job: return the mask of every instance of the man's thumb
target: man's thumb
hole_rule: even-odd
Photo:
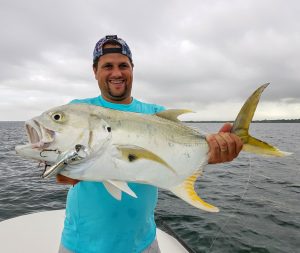
[[[230,132],[232,128],[232,124],[230,123],[225,123],[219,131],[219,133],[222,132]]]

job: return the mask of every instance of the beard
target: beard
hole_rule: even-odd
[[[123,100],[129,96],[130,96],[130,90],[129,92],[128,87],[126,84],[125,87],[122,93],[118,94],[114,94],[110,88],[108,84],[107,89],[108,87],[108,92],[110,99],[117,101],[121,101]]]

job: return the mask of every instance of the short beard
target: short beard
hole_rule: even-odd
[[[120,101],[124,100],[127,96],[126,97],[127,93],[127,86],[126,84],[124,92],[120,95],[113,95],[108,85],[108,93],[111,99],[116,101]]]

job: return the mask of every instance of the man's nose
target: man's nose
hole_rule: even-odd
[[[115,68],[113,68],[111,76],[114,77],[121,77],[122,75],[122,74],[121,70],[117,67]]]

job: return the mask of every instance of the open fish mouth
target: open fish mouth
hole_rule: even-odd
[[[30,120],[25,123],[25,127],[27,134],[29,143],[30,143],[32,148],[35,148],[43,150],[48,148],[50,144],[54,141],[55,137],[55,132],[44,127],[37,121],[35,120]]]

